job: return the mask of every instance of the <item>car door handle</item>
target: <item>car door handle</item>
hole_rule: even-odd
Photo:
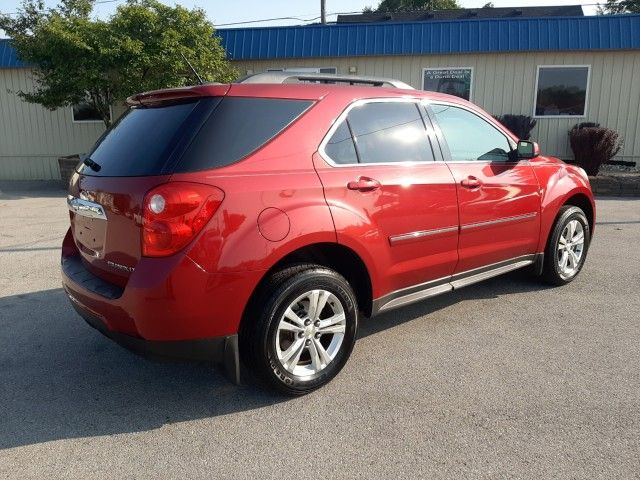
[[[348,182],[347,187],[350,190],[355,190],[359,191],[364,192],[372,191],[378,189],[381,183],[374,179],[367,177],[359,177],[357,180]]]
[[[461,181],[461,185],[466,188],[471,189],[478,188],[481,186],[481,182],[478,178],[473,176],[469,176]]]

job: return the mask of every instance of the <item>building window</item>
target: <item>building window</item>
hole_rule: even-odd
[[[290,68],[276,68],[266,70],[269,72],[282,72],[305,73],[310,73],[333,74],[337,74],[337,67],[292,67]]]
[[[446,68],[427,68],[423,69],[423,90],[443,93],[453,95],[467,100],[471,100],[472,89],[473,69],[470,67],[448,67]]]
[[[587,105],[587,93],[589,82],[590,66],[584,65],[582,66],[538,66],[537,77],[534,116],[543,117],[585,117]]]
[[[103,122],[103,119],[100,113],[93,106],[88,103],[82,103],[72,105],[72,116],[73,122]],[[110,117],[112,114],[110,110]]]

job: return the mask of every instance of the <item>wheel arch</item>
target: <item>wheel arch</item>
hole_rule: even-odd
[[[561,208],[566,205],[571,205],[576,206],[582,209],[587,217],[590,229],[591,235],[593,235],[595,224],[596,211],[592,193],[587,181],[576,175],[568,174],[565,170],[561,170],[544,182],[548,185],[544,190],[541,207],[541,233],[538,248],[538,252],[543,252],[546,247],[548,240]]]
[[[336,271],[344,277],[353,288],[360,309],[367,317],[372,314],[373,294],[371,277],[364,261],[354,250],[341,244],[333,242],[321,242],[304,246],[292,251],[280,259],[270,268],[264,274],[254,289],[244,309],[240,326],[240,330],[250,322],[253,315],[263,294],[263,288],[272,274],[288,266],[304,263],[311,263],[326,267]]]
[[[594,209],[591,200],[584,193],[575,193],[565,200],[563,205],[570,205],[578,207],[582,209],[586,216],[589,224],[590,231],[592,234],[594,227],[595,222],[594,213]]]

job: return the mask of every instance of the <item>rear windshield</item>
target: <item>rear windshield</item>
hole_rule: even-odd
[[[242,159],[265,144],[283,130],[312,105],[311,101],[234,97],[220,97],[158,107],[132,108],[99,140],[89,156],[91,161],[85,161],[94,167],[81,163],[78,171],[84,175],[99,176],[141,176],[188,172],[225,166]]]
[[[123,115],[118,121],[98,142],[88,157],[99,166],[99,171],[81,163],[79,172],[86,175],[101,176],[139,176],[161,174],[164,166],[176,145],[182,127],[186,120],[193,111],[198,102],[190,102],[154,108],[133,108]]]

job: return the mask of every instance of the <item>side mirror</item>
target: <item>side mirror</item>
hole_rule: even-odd
[[[539,146],[536,142],[532,142],[524,140],[520,140],[517,144],[517,159],[531,159],[536,157],[540,154],[540,150]]]

